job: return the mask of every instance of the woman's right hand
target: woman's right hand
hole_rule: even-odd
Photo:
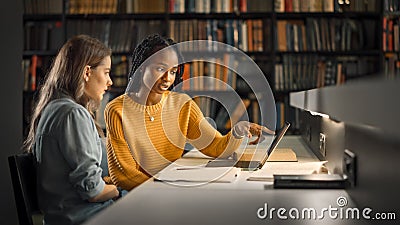
[[[246,121],[240,121],[233,127],[232,132],[233,136],[237,138],[242,138],[246,136],[250,139],[254,134],[258,137],[257,139],[249,143],[250,144],[256,144],[263,141],[264,139],[262,133],[265,132],[268,134],[273,135],[276,133],[264,126],[258,125],[260,124],[253,123]]]

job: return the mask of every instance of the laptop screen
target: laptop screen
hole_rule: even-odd
[[[275,137],[272,142],[267,152],[267,154],[266,156],[263,160],[261,164],[263,165],[271,154],[275,149],[278,145],[279,143],[282,139],[285,134],[290,126],[290,124],[289,122],[285,122],[285,125],[277,132]]]

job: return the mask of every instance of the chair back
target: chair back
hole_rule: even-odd
[[[9,166],[16,204],[18,216],[19,221],[20,225],[33,225],[33,221],[32,216],[35,214],[40,214],[40,210],[38,205],[37,196],[35,159],[32,153],[25,153],[11,156],[8,157]]]

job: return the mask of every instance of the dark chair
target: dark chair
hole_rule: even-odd
[[[38,205],[36,189],[36,173],[35,162],[34,157],[32,153],[25,153],[23,154],[14,155],[8,157],[9,166],[10,170],[13,187],[17,210],[19,222],[20,225],[33,225],[34,221],[33,216],[41,215]]]

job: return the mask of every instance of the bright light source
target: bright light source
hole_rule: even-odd
[[[324,118],[328,118],[329,120],[329,115],[316,112],[310,111],[311,114],[315,116],[320,116]]]

